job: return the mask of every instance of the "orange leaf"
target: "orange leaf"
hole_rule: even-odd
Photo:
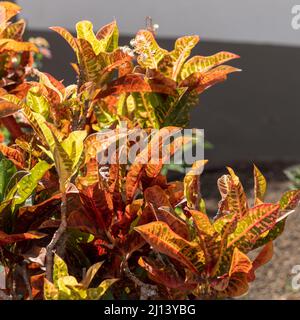
[[[194,273],[199,273],[203,269],[204,265],[204,256],[203,252],[199,246],[184,239],[174,232],[172,230],[165,222],[160,222],[156,222],[148,223],[148,224],[136,227],[135,229],[149,244],[153,249],[170,257],[178,261],[184,265]]]
[[[243,273],[248,274],[252,267],[252,264],[249,258],[237,248],[234,248],[229,273],[230,278],[234,273]]]
[[[25,233],[17,234],[6,234],[5,232],[1,231],[0,232],[0,246],[5,245],[12,244],[16,242],[27,240],[39,239],[45,237],[46,235],[41,233],[35,232],[34,231]]]
[[[273,243],[271,240],[270,242],[266,244],[255,259],[252,263],[252,268],[249,273],[248,276],[248,281],[252,282],[253,281],[255,280],[255,272],[258,268],[267,263],[272,259],[273,255]]]
[[[11,161],[19,168],[23,169],[24,167],[24,158],[22,153],[18,150],[7,146],[3,144],[0,144],[0,151],[5,157]]]

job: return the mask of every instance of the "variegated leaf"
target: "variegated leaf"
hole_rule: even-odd
[[[265,191],[266,193],[267,183],[265,178],[262,174],[258,168],[254,165],[254,204],[257,205],[263,203],[264,199]]]
[[[150,31],[146,30],[140,30],[137,34],[135,38],[135,49],[138,54],[138,63],[144,68],[157,69],[159,63],[167,53],[167,51],[159,47],[153,35]]]
[[[87,41],[91,46],[93,51],[96,56],[101,52],[105,51],[106,44],[103,42],[99,41],[94,33],[93,28],[93,24],[89,21],[81,21],[76,24],[76,28],[77,34],[78,39],[82,39]]]
[[[275,226],[279,212],[279,205],[273,204],[263,204],[250,209],[249,209],[248,213],[241,219],[238,222],[236,230],[229,236],[228,247],[236,246],[245,253],[252,249],[256,242],[263,233],[270,230]]]
[[[78,50],[78,47],[74,37],[73,36],[69,31],[62,27],[54,26],[52,27],[50,27],[50,29],[56,32],[64,38],[75,52],[79,51]]]
[[[185,197],[187,200],[187,204],[188,208],[198,210],[202,196],[201,197],[200,184],[200,176],[206,163],[209,161],[205,160],[198,160],[193,164],[192,168],[186,175],[184,179],[184,191]]]
[[[198,244],[193,243],[189,242],[176,234],[171,229],[166,223],[162,222],[153,222],[148,224],[137,227],[134,228],[155,250],[179,261],[180,262],[193,272],[198,273],[204,268],[205,262],[204,254]]]
[[[200,56],[196,56],[192,58],[187,62],[185,64],[181,72],[181,79],[183,80],[190,76],[191,74],[199,72],[204,73],[215,67],[228,61],[234,59],[239,58],[239,56],[235,54],[228,52],[220,52],[218,53],[208,57]]]
[[[184,63],[190,55],[192,50],[196,45],[199,41],[199,36],[183,36],[185,37],[178,38],[175,43],[175,47],[174,50],[167,54],[166,54],[164,58],[159,65],[160,70],[167,76],[171,78],[176,81],[179,75],[181,70]]]

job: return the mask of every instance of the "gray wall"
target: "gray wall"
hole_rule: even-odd
[[[119,24],[123,34],[133,34],[144,25],[144,18],[150,15],[160,25],[159,36],[164,37],[173,37],[184,34],[198,34],[205,39],[227,41],[250,42],[295,45],[300,45],[300,33],[291,28],[292,12],[292,7],[296,4],[295,0],[188,0],[84,0],[19,0],[18,2],[24,9],[23,16],[30,20],[29,26],[34,29],[43,29],[54,25],[58,25],[73,28],[77,20],[89,19],[98,27],[110,21],[115,17]]]

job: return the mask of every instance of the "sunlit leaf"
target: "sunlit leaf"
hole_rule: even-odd
[[[187,206],[191,209],[199,209],[200,202],[201,198],[200,187],[200,176],[203,170],[204,166],[207,162],[207,160],[197,160],[193,165],[191,170],[185,175],[184,182],[184,193],[185,197],[187,200]]]
[[[37,186],[39,182],[45,174],[51,167],[52,165],[49,164],[45,161],[39,161],[30,171],[30,172],[19,181],[17,185],[17,189],[13,202],[13,208],[15,205],[22,204],[29,197]]]
[[[55,286],[55,285],[46,279],[44,279],[44,299],[47,300],[58,300],[59,296],[59,291]]]
[[[9,160],[17,167],[23,169],[24,167],[24,157],[22,153],[17,149],[10,147],[7,146],[3,144],[0,144],[0,153],[2,154]]]
[[[283,210],[293,210],[298,206],[300,199],[300,190],[291,190],[284,193],[284,194],[280,200],[280,209]]]
[[[175,49],[168,54],[167,54],[165,58],[168,58],[172,61],[167,61],[165,65],[171,65],[171,68],[167,66],[165,66],[166,70],[163,69],[162,72],[165,73],[167,72],[167,76],[175,80],[177,80],[177,79],[180,74],[181,69],[184,63],[191,53],[191,51],[199,41],[199,37],[197,36],[187,36],[179,38],[178,38],[175,43]],[[162,67],[160,64],[160,68],[165,68],[164,67],[164,58],[162,61]]]
[[[0,4],[0,8],[3,9],[4,9],[4,20],[7,21],[9,20],[19,13],[21,9],[21,7],[14,3],[7,1],[1,1]]]
[[[234,59],[239,58],[239,56],[235,54],[228,52],[220,52],[218,53],[208,57],[200,56],[196,56],[192,58],[187,62],[185,64],[181,72],[181,79],[185,79],[192,74],[197,72],[204,73],[215,67],[228,61]]]
[[[76,24],[77,36],[79,39],[83,39],[87,41],[91,46],[93,51],[96,56],[101,52],[102,52],[106,49],[105,47],[105,43],[98,40],[95,35],[93,29],[93,24],[89,21],[84,20],[86,21],[81,21]]]
[[[230,278],[234,273],[243,273],[248,274],[252,267],[252,264],[249,258],[242,252],[237,248],[235,248],[233,252],[229,274]]]
[[[47,118],[49,114],[50,106],[50,105],[47,99],[43,95],[38,87],[32,87],[28,92],[26,98],[26,102],[34,112],[35,112],[42,115],[43,117]]]
[[[22,42],[11,39],[0,39],[0,52],[7,51],[19,52],[24,51],[30,51],[38,53],[39,51],[39,49],[33,43],[27,42]]]
[[[189,242],[179,236],[174,232],[171,229],[166,223],[162,222],[155,222],[137,227],[135,227],[135,230],[140,233],[143,238],[157,251],[173,258],[179,261],[193,272],[197,273],[203,269],[205,261],[204,260],[204,254],[199,245]]]
[[[3,39],[4,38],[7,38],[19,41],[22,39],[22,36],[25,30],[26,24],[25,20],[22,19],[14,23],[12,23],[5,28],[2,34]]]
[[[70,32],[64,28],[63,27],[53,26],[54,27],[50,27],[50,29],[56,32],[62,36],[69,44],[74,51],[77,52],[78,48],[76,42],[74,38]]]
[[[249,209],[248,213],[241,219],[238,222],[236,229],[229,237],[228,247],[237,246],[240,250],[244,252],[248,252],[253,246],[258,238],[265,232],[272,229],[275,225],[279,211],[279,205],[273,204],[263,204],[250,209]]]
[[[231,184],[229,193],[227,195],[228,208],[230,213],[232,213],[236,214],[240,217],[242,217],[246,215],[249,207],[248,206],[247,198],[243,187],[239,179],[231,168],[227,167],[229,168],[227,168],[230,174],[231,178]]]
[[[114,21],[104,26],[97,32],[96,37],[101,43],[104,48],[105,52],[113,52],[118,47],[119,33],[118,27],[116,22],[114,19]]]
[[[54,285],[57,286],[58,284],[58,280],[63,277],[69,276],[68,269],[67,265],[66,264],[62,258],[61,258],[56,254],[55,253],[54,258],[53,273],[53,277]]]
[[[147,30],[140,30],[137,34],[135,38],[135,49],[139,55],[138,58],[138,62],[142,67],[152,69],[157,69],[158,65],[158,64],[167,52],[166,50],[160,48],[151,32]]]
[[[254,201],[255,205],[257,205],[263,202],[265,193],[266,192],[267,184],[266,180],[260,171],[255,165],[254,168],[254,197],[255,197]]]

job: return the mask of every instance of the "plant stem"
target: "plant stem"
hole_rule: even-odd
[[[61,211],[61,223],[59,227],[55,233],[54,234],[51,241],[47,247],[46,260],[46,278],[47,280],[52,282],[53,280],[53,252],[59,240],[66,230],[67,226],[67,201],[66,192],[62,192]]]
[[[124,269],[123,269],[127,277],[135,283],[135,285],[140,287],[140,300],[148,300],[148,298],[152,297],[157,295],[157,286],[148,284],[146,284],[137,278],[129,269],[127,261],[125,262],[124,263]]]
[[[29,300],[33,300],[31,285],[29,279],[27,269],[27,267],[25,263],[21,268],[21,272],[23,279],[25,283],[26,288],[28,292],[29,298]]]

